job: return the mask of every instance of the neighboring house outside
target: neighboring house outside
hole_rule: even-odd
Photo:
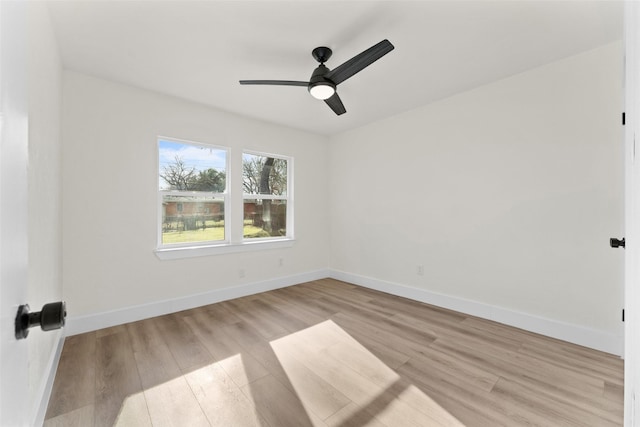
[[[162,213],[163,231],[176,230],[186,230],[210,227],[213,223],[224,220],[224,200],[204,200],[200,197],[170,196],[165,196],[163,200]],[[250,221],[252,226],[263,227],[263,200],[244,200],[244,221]],[[271,226],[273,230],[286,230],[286,204],[274,199],[271,203]]]

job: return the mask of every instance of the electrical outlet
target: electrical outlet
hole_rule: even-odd
[[[244,278],[245,276],[245,270],[246,269],[242,268],[240,270],[239,268],[238,275],[239,273],[239,278]]]
[[[417,275],[422,276],[424,275],[424,266],[422,265],[418,265],[417,268]]]
[[[284,260],[281,256],[278,261],[278,265],[279,267],[283,267],[284,265]]]

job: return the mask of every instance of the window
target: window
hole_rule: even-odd
[[[289,202],[290,194],[291,159],[268,154],[244,152],[242,165],[244,202],[243,235],[244,240],[286,237],[292,237],[292,230],[289,212],[292,206]]]
[[[162,259],[170,259],[251,250],[258,248],[278,248],[291,246],[293,242],[293,217],[292,180],[293,158],[285,156],[246,151],[232,158],[229,148],[166,138],[158,138],[158,191],[159,221],[157,256]],[[228,184],[232,179],[237,185],[233,188]]]
[[[159,139],[159,198],[161,217],[159,237],[159,247],[168,246],[193,246],[211,243],[222,243],[228,241],[228,231],[225,219],[228,203],[227,178],[227,150],[223,148],[182,141]]]

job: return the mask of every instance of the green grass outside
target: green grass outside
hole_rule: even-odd
[[[180,231],[168,231],[162,233],[162,244],[186,243],[190,243],[208,241],[220,241],[224,240],[224,226],[216,226],[203,229]],[[268,233],[261,228],[245,223],[243,229],[243,236],[246,238],[269,237]]]

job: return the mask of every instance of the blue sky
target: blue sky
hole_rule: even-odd
[[[159,172],[163,171],[164,167],[175,162],[176,155],[184,161],[188,168],[194,168],[198,171],[205,170],[211,168],[221,171],[225,171],[226,167],[226,151],[224,150],[202,145],[177,142],[159,139]],[[168,190],[169,188],[166,182],[160,177],[159,182],[160,190]]]
[[[163,167],[174,162],[176,155],[180,156],[185,163],[190,167],[194,167],[198,171],[212,168],[220,171],[224,171],[226,166],[226,152],[223,150],[194,144],[182,143],[164,140],[159,140],[159,158],[160,170],[162,171]]]

